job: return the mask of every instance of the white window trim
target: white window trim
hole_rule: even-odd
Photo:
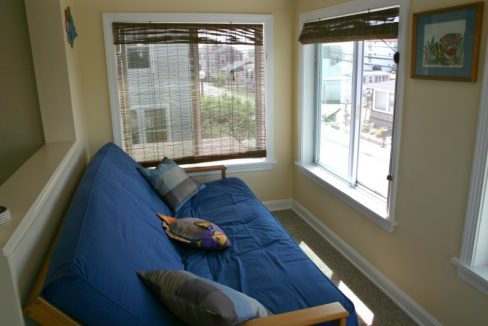
[[[463,237],[460,256],[452,258],[453,263],[457,266],[458,274],[462,279],[488,296],[488,265],[480,265],[476,264],[476,253],[481,229],[482,219],[488,218],[487,215],[483,216],[483,210],[487,210],[487,207],[483,207],[483,203],[486,199],[488,187],[488,84],[488,51],[485,58],[483,81],[480,104],[480,108],[478,120],[477,132],[470,186],[467,205]],[[483,230],[485,236],[488,232]]]
[[[398,66],[396,102],[394,128],[392,143],[394,144],[392,151],[391,159],[393,180],[392,179],[387,209],[378,208],[371,199],[366,192],[358,188],[354,189],[313,163],[314,128],[309,127],[314,125],[314,103],[315,99],[314,90],[314,51],[312,46],[299,45],[299,88],[298,104],[300,108],[299,117],[299,137],[298,142],[299,158],[296,163],[302,173],[318,183],[388,231],[392,231],[396,223],[394,214],[396,201],[400,136],[402,116],[403,93],[406,76],[407,25],[409,20],[409,0],[357,0],[350,2],[299,14],[299,33],[305,22],[340,16],[372,9],[400,5],[400,15],[398,45],[398,50],[402,55]]]
[[[103,20],[105,44],[107,68],[113,131],[113,135],[114,143],[122,148],[122,138],[120,114],[119,110],[120,106],[118,94],[117,81],[116,55],[113,43],[112,22],[143,22],[188,23],[235,23],[264,24],[265,76],[265,99],[266,121],[266,145],[267,157],[264,159],[252,159],[228,160],[217,162],[210,162],[206,165],[223,164],[227,165],[229,173],[240,172],[258,171],[271,169],[275,163],[273,152],[273,97],[274,93],[273,82],[273,15],[246,14],[204,14],[196,13],[192,14],[186,13],[103,13]]]

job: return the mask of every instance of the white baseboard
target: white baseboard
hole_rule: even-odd
[[[407,314],[416,322],[420,325],[431,326],[440,326],[441,324],[424,309],[413,300],[384,275],[371,264],[330,229],[315,216],[299,203],[295,201],[291,201],[292,209],[307,223],[313,228],[328,242],[337,250],[360,271],[392,300]]]
[[[263,202],[263,203],[269,211],[277,211],[281,210],[292,209],[293,207],[293,200],[291,199],[284,199],[282,200],[267,201]]]

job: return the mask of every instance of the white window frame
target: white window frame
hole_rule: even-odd
[[[168,13],[103,13],[103,20],[106,56],[108,79],[112,120],[114,143],[122,147],[122,133],[120,109],[117,81],[117,72],[115,46],[113,44],[112,22],[153,22],[176,23],[221,23],[264,24],[264,32],[265,72],[265,101],[266,123],[266,148],[267,154],[266,158],[248,159],[237,159],[185,165],[185,167],[194,166],[209,166],[221,164],[226,164],[229,173],[238,172],[258,171],[271,169],[275,163],[273,152],[273,93],[273,37],[273,15],[246,14],[210,14]],[[201,173],[204,174],[213,174],[213,172]]]
[[[452,259],[453,263],[457,266],[458,275],[465,281],[488,296],[488,94],[488,51],[485,60],[482,91],[481,92],[480,108],[478,120],[477,132],[470,186],[467,205],[463,237],[460,256]]]
[[[299,88],[298,104],[300,108],[299,117],[299,157],[296,163],[302,173],[342,199],[348,204],[366,216],[386,230],[392,231],[396,224],[394,211],[396,200],[400,137],[403,100],[403,92],[406,75],[407,25],[409,18],[409,0],[357,0],[300,14],[299,19],[299,31],[301,31],[303,24],[307,22],[347,15],[379,8],[400,5],[400,15],[398,39],[398,50],[402,55],[398,67],[395,118],[393,124],[394,130],[392,144],[391,162],[393,179],[391,183],[387,203],[360,187],[353,188],[347,183],[320,167],[314,164],[314,135],[315,89],[315,54],[314,45],[299,45]]]

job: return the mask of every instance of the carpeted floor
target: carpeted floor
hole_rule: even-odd
[[[299,245],[329,278],[352,300],[355,305],[359,318],[360,325],[383,325],[387,326],[406,325],[416,325],[416,323],[407,315],[391,300],[349,262],[312,228],[291,210],[275,211],[273,213],[292,236]]]

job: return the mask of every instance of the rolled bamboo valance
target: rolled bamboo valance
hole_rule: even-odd
[[[329,19],[309,22],[305,23],[298,40],[303,44],[310,44],[366,40],[379,39],[393,39],[398,37],[399,6],[387,9],[375,11]]]
[[[113,28],[114,44],[215,44],[238,45],[246,45],[263,46],[263,25],[257,24],[199,24],[177,23],[113,23]]]

